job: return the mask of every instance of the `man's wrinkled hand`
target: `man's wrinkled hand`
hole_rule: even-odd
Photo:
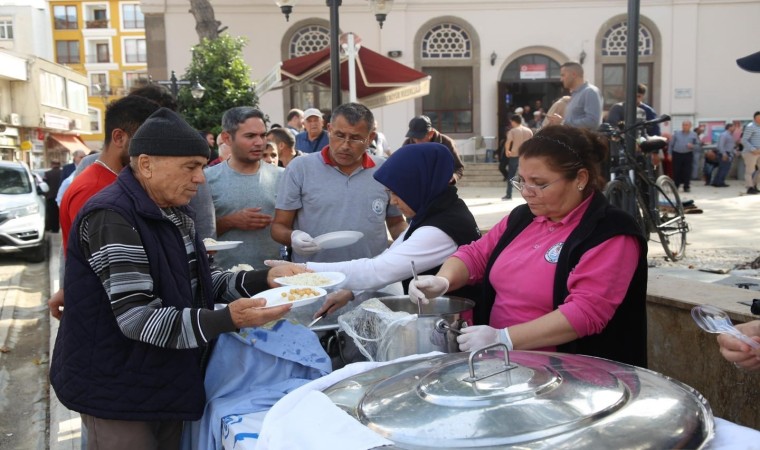
[[[424,304],[428,304],[430,299],[433,299],[447,293],[450,284],[446,278],[432,275],[422,275],[416,280],[411,280],[409,287],[409,298],[415,304],[421,301]]]
[[[63,313],[64,301],[64,289],[60,289],[54,293],[48,301],[48,305],[51,316],[59,320],[61,319]]]
[[[265,308],[267,301],[262,298],[241,298],[232,302],[228,305],[233,323],[238,328],[253,327],[257,327],[281,318],[291,310],[292,304],[288,303],[278,306],[270,308]]]

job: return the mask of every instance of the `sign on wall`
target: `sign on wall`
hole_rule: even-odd
[[[547,79],[547,64],[524,64],[520,66],[520,79]]]

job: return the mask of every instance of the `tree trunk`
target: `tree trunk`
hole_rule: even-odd
[[[199,40],[206,38],[213,40],[219,36],[221,23],[215,19],[213,8],[209,0],[190,0],[191,8],[189,11],[194,17],[196,22],[196,31],[199,37]]]

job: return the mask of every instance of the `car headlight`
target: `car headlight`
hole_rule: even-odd
[[[38,214],[40,210],[38,203],[32,203],[30,204],[21,206],[8,209],[0,212],[0,217],[12,219]]]

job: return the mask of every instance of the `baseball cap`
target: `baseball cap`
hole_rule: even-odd
[[[422,115],[414,118],[409,122],[409,129],[405,136],[409,138],[420,139],[425,137],[428,132],[432,129],[432,125],[430,120],[426,115]]]
[[[739,67],[747,71],[756,73],[760,72],[760,52],[757,52],[738,59],[736,61]]]
[[[319,110],[315,108],[309,108],[304,111],[304,120],[307,119],[312,116],[316,116],[323,119],[323,115],[320,110]]]

